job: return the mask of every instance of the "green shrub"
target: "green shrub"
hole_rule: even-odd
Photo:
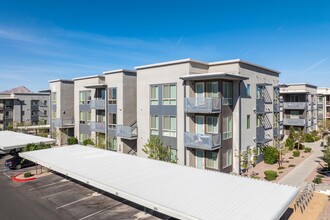
[[[88,145],[94,145],[94,143],[91,139],[87,139],[83,141],[83,145],[87,146]]]
[[[304,152],[306,153],[310,153],[312,149],[309,147],[305,147]]]
[[[293,152],[293,156],[295,157],[299,157],[300,155],[300,151],[296,150],[294,151]]]
[[[286,138],[285,147],[287,147],[291,152],[293,150],[294,144],[294,140],[292,138],[288,138],[287,140]]]
[[[27,178],[33,176],[31,172],[28,172],[24,173],[24,178]]]
[[[305,145],[301,144],[299,145],[299,149],[298,148],[298,143],[295,143],[294,146],[294,148],[299,150],[301,150],[305,148]]]
[[[260,177],[258,176],[251,176],[252,179],[260,179]]]
[[[29,144],[25,146],[22,150],[24,152],[32,151],[37,150],[46,149],[51,148],[51,145],[49,144],[41,143],[39,144]]]
[[[68,140],[68,145],[73,145],[78,143],[78,142],[77,138],[73,137],[69,137]]]
[[[312,136],[317,137],[319,133],[317,132],[319,131],[313,130],[311,133]]]
[[[265,177],[266,175],[265,179],[269,181],[275,180],[277,177],[278,176],[276,171],[270,170],[266,170],[265,172],[264,170]]]
[[[284,166],[280,166],[276,169],[281,170],[285,169],[285,167]]]
[[[322,138],[319,136],[317,136],[314,138],[316,142],[317,141],[318,141]]]
[[[322,179],[319,177],[315,177],[313,181],[315,184],[319,184],[322,183]]]
[[[315,139],[313,135],[312,134],[308,134],[308,133],[304,135],[305,142],[310,143],[315,142]]]
[[[293,164],[291,164],[287,167],[295,167],[295,165]]]
[[[279,154],[277,149],[273,147],[270,146],[263,149],[264,162],[267,164],[275,164],[277,162]]]

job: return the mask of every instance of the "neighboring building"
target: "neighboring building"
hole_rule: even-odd
[[[20,87],[0,93],[0,130],[12,129],[13,127],[35,125],[45,125],[49,124],[48,115],[49,117],[49,93],[40,92],[38,93],[33,93],[29,90],[24,87]],[[21,92],[27,92],[25,93],[19,93]]]
[[[50,87],[51,111],[50,119],[51,123],[51,136],[56,139],[56,144],[60,146],[67,144],[67,137],[74,137],[74,80],[65,80],[59,79],[57,80],[53,80],[49,81]]]
[[[136,154],[136,141],[137,137],[136,114],[136,71],[120,69],[122,70],[117,70],[104,72],[105,76],[101,76],[97,75],[78,78],[74,79],[74,87],[75,131],[75,135],[80,143],[89,138],[99,147],[129,154]]]
[[[280,72],[240,60],[232,60],[208,63],[187,59],[179,60],[136,67],[137,71],[137,126],[139,130],[139,134],[137,143],[139,156],[146,156],[142,150],[151,135],[158,135],[166,146],[170,146],[172,160],[177,160],[178,164],[196,167],[203,169],[211,169],[223,172],[240,172],[241,154],[245,155],[250,162],[255,157],[257,161],[262,161],[261,148],[268,145],[278,146],[279,142],[280,112],[279,90],[278,85]],[[251,154],[249,149],[255,150],[256,157]]]
[[[300,128],[304,133],[308,133],[312,131],[317,129],[317,88],[316,86],[304,83],[299,84],[285,84],[281,85],[280,90],[281,99],[283,100],[283,116],[284,134],[287,135],[289,134],[289,130],[291,126],[296,130]]]
[[[318,108],[317,113],[318,122],[321,123],[324,121],[326,121],[329,125],[330,123],[330,88],[318,88],[317,91],[318,98],[317,107]]]

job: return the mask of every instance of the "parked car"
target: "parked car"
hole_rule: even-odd
[[[27,167],[33,166],[36,164],[30,161],[25,159],[18,156],[15,156],[5,161],[5,166],[11,169],[19,169]]]

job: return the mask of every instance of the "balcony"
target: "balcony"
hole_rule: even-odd
[[[69,127],[73,127],[74,125],[74,121],[73,117],[72,119],[66,119],[56,118],[53,122],[54,127],[65,128]]]
[[[116,130],[116,136],[124,139],[128,139],[130,140],[137,139],[137,127],[133,127],[121,125],[117,125]]]
[[[105,122],[92,122],[91,121],[90,126],[91,131],[102,133],[105,133]]]
[[[260,126],[258,127],[257,128],[255,142],[258,144],[264,144],[271,141],[272,139],[270,137],[266,137],[265,130],[263,126]]]
[[[196,98],[185,98],[184,103],[184,107],[185,113],[217,113],[221,111],[221,99],[219,98],[203,97],[200,97]]]
[[[274,128],[273,131],[273,136],[276,137],[280,137],[280,128],[278,127],[279,128]]]
[[[293,126],[305,126],[306,124],[306,119],[298,119],[288,118],[284,118],[283,123],[284,125]]]
[[[92,100],[90,101],[90,105],[92,109],[103,110],[105,110],[105,100],[101,99],[97,100]]]
[[[317,104],[317,108],[318,108],[322,109],[323,107],[323,103],[319,103]]]
[[[274,103],[273,107],[273,111],[276,112],[280,112],[280,105],[275,103]]]
[[[221,146],[221,134],[198,134],[186,132],[184,134],[184,143],[185,147],[194,148],[196,149],[211,150],[222,147]]]
[[[306,103],[304,102],[284,102],[283,104],[283,108],[286,109],[290,109],[297,110],[295,109],[302,110],[306,109]]]

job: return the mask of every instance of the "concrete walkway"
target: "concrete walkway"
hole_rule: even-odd
[[[318,162],[315,161],[317,160],[322,161],[321,157],[323,156],[322,147],[320,147],[321,139],[320,141],[313,143],[305,143],[303,144],[307,147],[311,147],[312,149],[312,155],[296,167],[289,173],[278,182],[281,183],[295,186],[299,187],[303,189],[307,183],[305,180],[313,171],[317,166],[320,166]]]

